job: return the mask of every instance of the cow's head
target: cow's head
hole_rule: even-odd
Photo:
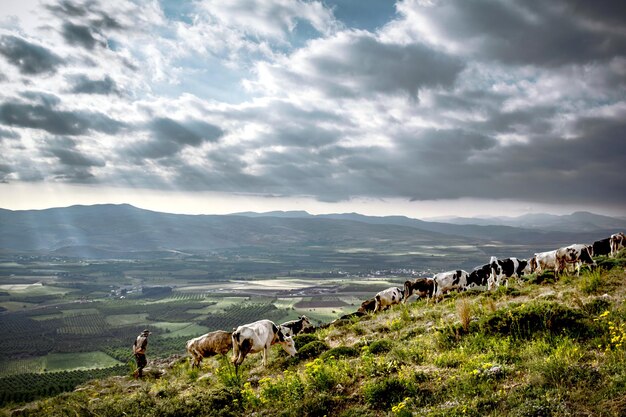
[[[529,268],[530,260],[520,259],[517,261],[519,262],[519,266],[521,270],[521,273],[524,274],[531,268]]]
[[[302,330],[306,330],[306,329],[314,327],[310,320],[307,316],[303,315],[298,318],[302,321]]]
[[[282,340],[278,342],[287,353],[292,357],[296,355],[297,351],[295,347],[295,343],[292,337],[290,336],[283,336]]]
[[[536,271],[537,269],[538,264],[537,263],[537,259],[535,255],[528,260],[528,264],[525,269],[524,267],[524,272],[528,271],[528,273],[532,273]]]

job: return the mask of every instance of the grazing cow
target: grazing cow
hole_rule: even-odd
[[[497,259],[493,256],[490,263],[492,271],[491,280],[491,285],[489,289],[492,289],[492,286],[499,287],[503,281],[508,289],[508,282],[509,278],[514,277],[519,279],[523,274],[528,264],[528,260],[520,260],[514,257],[503,259]]]
[[[556,249],[555,276],[566,270],[569,265],[573,264],[576,270],[577,275],[579,275],[580,267],[584,264],[590,265],[593,269],[596,265],[589,252],[588,246],[583,244],[575,244],[569,246]]]
[[[485,264],[485,265],[475,268],[469,275],[467,279],[467,288],[470,289],[483,287],[488,289],[489,279],[491,277],[492,271],[491,264]]]
[[[626,235],[623,234],[625,233],[620,232],[615,234],[611,235],[610,240],[610,256],[612,257],[623,248],[626,246]]]
[[[418,278],[414,280],[409,280],[405,281],[404,286],[404,303],[412,296],[410,295],[416,294],[420,297],[432,298],[434,291],[434,281],[430,278]]]
[[[304,315],[295,320],[292,320],[281,324],[280,327],[282,331],[285,336],[290,336],[292,337],[306,331],[308,329],[314,327],[310,322],[309,318]]]
[[[393,287],[386,289],[379,292],[375,295],[375,304],[374,313],[385,309],[393,305],[398,304],[404,299],[404,290],[397,287]]]
[[[593,256],[606,256],[611,254],[611,237],[596,241],[592,244],[591,254]]]
[[[539,253],[535,253],[533,258],[531,260],[532,265],[531,272],[535,272],[538,274],[540,274],[547,270],[554,270],[556,266],[556,250],[551,250],[553,251],[548,251]]]
[[[232,333],[220,330],[211,332],[195,338],[188,340],[186,346],[187,351],[192,358],[192,367],[199,367],[203,359],[209,357],[219,354],[225,355],[232,348]]]
[[[359,312],[366,313],[373,312],[375,308],[376,304],[376,302],[375,298],[371,298],[362,302],[361,306],[359,307],[357,311]]]
[[[467,279],[469,275],[465,270],[454,270],[435,274],[433,278],[434,282],[434,297],[437,298],[445,293],[455,289],[459,290],[460,289],[465,290],[467,287]]]
[[[281,330],[270,320],[260,320],[252,323],[240,326],[232,333],[232,338],[233,354],[232,361],[237,369],[249,353],[253,353],[262,352],[263,365],[267,367],[267,357],[270,346],[278,342],[289,355],[294,356],[297,352],[293,339],[289,336],[285,336]]]

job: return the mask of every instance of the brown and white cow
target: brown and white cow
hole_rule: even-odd
[[[610,240],[610,257],[614,257],[616,253],[620,251],[622,248],[626,247],[626,235],[623,234],[625,233],[620,232],[615,234],[611,235]]]
[[[252,323],[240,326],[233,332],[232,337],[233,354],[232,361],[237,369],[249,353],[253,353],[262,352],[263,365],[267,367],[267,357],[270,346],[278,343],[289,355],[294,356],[297,352],[294,342],[292,338],[283,334],[282,330],[270,320],[260,320]]]
[[[296,320],[292,320],[281,324],[280,327],[282,331],[285,336],[290,336],[292,337],[304,332],[308,329],[314,327],[307,316],[303,315]]]
[[[366,314],[374,311],[376,304],[376,302],[375,298],[370,298],[370,299],[363,301],[357,311]]]
[[[375,306],[374,313],[385,309],[393,305],[398,304],[404,299],[404,290],[397,287],[392,287],[379,292],[375,296]]]
[[[556,267],[556,249],[555,250],[537,253],[534,254],[533,258],[529,261],[531,265],[531,272],[535,272],[539,275],[547,270],[554,270]]]
[[[232,348],[232,333],[220,330],[211,332],[187,341],[186,346],[187,351],[192,358],[192,367],[199,367],[203,359],[209,357],[219,354],[225,355]]]
[[[579,275],[581,266],[585,264],[589,265],[591,268],[595,268],[596,264],[591,257],[588,245],[582,244],[576,244],[560,248],[556,250],[555,272],[555,276],[562,272],[567,270],[571,264],[576,270],[577,275]]]
[[[403,302],[407,303],[406,302],[413,294],[417,294],[418,297],[432,298],[434,291],[434,282],[432,278],[417,278],[413,280],[409,280],[405,281],[404,286],[404,297]]]

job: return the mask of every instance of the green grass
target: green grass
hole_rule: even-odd
[[[92,352],[71,353],[53,353],[44,357],[44,369],[49,372],[91,369],[112,367],[120,364],[121,363],[103,352],[97,351]]]
[[[157,322],[148,324],[148,328],[155,328],[159,330],[161,337],[168,338],[172,338],[184,336],[195,337],[208,332],[208,328],[191,322],[182,323]]]
[[[121,326],[135,324],[142,324],[147,322],[146,318],[147,314],[145,313],[141,313],[139,314],[125,314],[113,315],[107,316],[105,320],[112,326]]]
[[[69,371],[112,367],[120,364],[120,362],[100,351],[95,351],[91,352],[71,353],[52,353],[41,357],[25,359],[15,359],[0,362],[0,377],[26,373]]]

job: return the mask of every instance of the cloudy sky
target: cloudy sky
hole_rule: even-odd
[[[0,207],[18,209],[123,201],[159,211],[216,213],[297,209],[315,212],[357,211],[368,214],[403,214],[415,217],[446,215],[511,214],[542,211],[561,213],[583,210],[626,215],[626,3],[612,0],[472,0],[398,0],[199,0],[195,1],[141,0],[25,0],[0,2]]]

